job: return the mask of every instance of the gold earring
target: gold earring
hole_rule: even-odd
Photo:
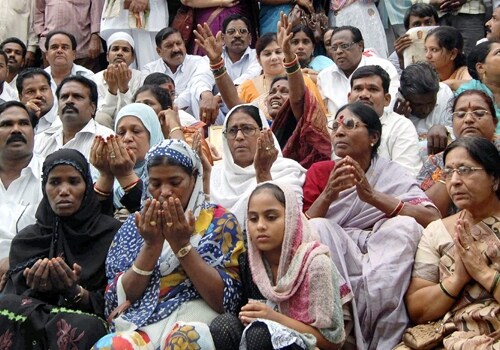
[[[374,143],[371,143],[370,146],[373,147],[374,145]]]

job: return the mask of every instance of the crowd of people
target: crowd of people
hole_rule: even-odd
[[[495,0],[337,0],[247,0],[8,0],[0,3],[0,222],[0,349],[112,350],[173,349],[383,349],[500,349],[500,43],[500,3]]]

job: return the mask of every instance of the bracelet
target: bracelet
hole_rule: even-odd
[[[152,275],[154,270],[148,271],[143,270],[138,268],[135,264],[134,262],[131,267],[134,272],[139,275],[144,276],[148,276]]]
[[[227,70],[224,69],[223,73],[222,73],[219,75],[214,77],[215,80],[217,80],[226,74],[227,74]]]
[[[126,192],[130,191],[132,188],[136,186],[140,179],[137,179],[137,180],[128,185],[124,187],[121,188],[123,189],[125,193]]]
[[[301,68],[299,64],[298,63],[295,67],[289,68],[285,68],[287,75],[290,75],[295,73],[301,70]]]
[[[219,78],[218,77],[223,75],[227,71],[226,67],[223,66],[221,69],[217,70],[212,70],[212,74],[213,73],[215,79]]]
[[[443,184],[446,185],[446,181],[445,180],[439,179],[438,182]]]
[[[405,204],[401,199],[395,208],[387,217],[391,218],[396,216],[400,214],[403,209]]]
[[[294,66],[298,63],[298,57],[296,54],[295,57],[291,62],[283,62],[284,67],[286,68],[290,68]]]
[[[442,280],[439,284],[440,287],[444,294],[450,298],[455,300],[459,297],[458,296],[454,296],[450,293],[447,291],[448,290],[444,287],[443,282]]]
[[[224,66],[224,62],[225,63],[223,58],[221,56],[221,60],[217,63],[212,65],[211,63],[210,65],[210,69],[212,70],[216,70],[220,69]]]
[[[188,243],[187,245],[183,247],[175,254],[177,258],[182,258],[184,257],[191,251],[192,247],[191,243]]]
[[[308,212],[305,212],[303,213],[305,217],[309,220],[312,218],[306,213]]]
[[[84,290],[82,286],[81,285],[77,285],[77,288],[79,288],[79,292],[74,295],[71,299],[65,298],[64,299],[65,302],[69,304],[73,304],[74,305],[80,303],[82,299]]]
[[[105,196],[106,197],[111,195],[111,192],[106,192],[99,189],[96,185],[95,183],[94,185],[94,191],[98,194],[102,196]]]
[[[497,270],[494,278],[493,283],[490,289],[490,293],[493,297],[495,293],[500,281],[500,274]]]
[[[179,130],[182,130],[182,128],[178,126],[173,128],[172,128],[169,133],[169,138],[170,138],[172,133]]]

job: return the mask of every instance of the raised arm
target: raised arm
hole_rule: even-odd
[[[227,73],[222,56],[223,45],[222,34],[220,31],[214,37],[207,23],[204,23],[203,26],[199,24],[197,26],[197,30],[194,31],[195,39],[198,45],[203,48],[206,52],[210,62],[210,67],[214,75],[215,81],[223,100],[229,109],[233,108],[235,106],[243,103],[239,97],[235,86],[231,78]]]
[[[277,37],[278,45],[282,48],[285,55],[284,64],[287,73],[289,84],[289,98],[292,111],[296,119],[298,120],[302,117],[304,109],[304,99],[306,87],[298,59],[297,55],[293,53],[290,45],[290,41],[293,35],[291,31],[292,24],[288,22],[288,16],[281,12],[281,18],[277,25]]]

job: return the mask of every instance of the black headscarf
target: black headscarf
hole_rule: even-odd
[[[28,289],[21,272],[27,267],[31,267],[38,259],[60,257],[72,268],[75,262],[82,267],[80,285],[90,291],[96,291],[103,290],[106,285],[106,279],[104,269],[106,256],[112,240],[120,225],[118,221],[112,218],[101,214],[100,204],[94,190],[89,165],[85,157],[78,151],[71,149],[60,149],[47,157],[43,165],[42,184],[43,198],[36,212],[36,224],[27,227],[17,234],[12,243],[9,257],[11,280],[16,294],[20,294]],[[57,216],[50,206],[45,189],[50,172],[58,165],[69,165],[75,168],[82,176],[86,185],[85,193],[80,208],[73,215],[66,217]],[[95,300],[99,305],[101,297],[98,297],[99,301]]]

